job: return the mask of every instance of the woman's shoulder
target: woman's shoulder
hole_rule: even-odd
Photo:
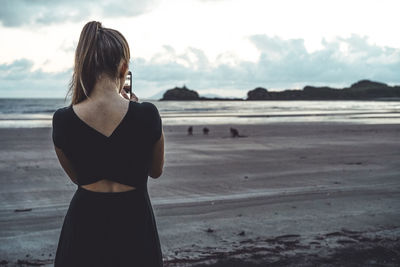
[[[135,102],[137,106],[138,106],[142,113],[143,114],[149,116],[156,116],[159,114],[158,109],[155,104],[154,104],[150,102],[145,101],[143,102]]]
[[[72,106],[70,105],[63,107],[56,109],[56,110],[53,115],[53,122],[56,121],[64,120],[70,117],[71,111]]]
[[[144,101],[142,102],[134,102],[137,103],[140,107],[141,109],[148,110],[152,110],[157,109],[156,105],[150,102]]]

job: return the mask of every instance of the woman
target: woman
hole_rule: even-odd
[[[128,96],[123,89],[129,66],[130,52],[128,43],[121,33],[115,30],[102,27],[101,23],[92,21],[86,24],[81,33],[75,56],[75,65],[69,92],[72,92],[72,102],[69,106],[58,109],[53,116],[53,139],[56,153],[61,165],[72,181],[78,185],[64,220],[55,257],[55,267],[73,267],[78,266],[93,267],[141,266],[145,267],[162,266],[162,256],[159,238],[152,208],[147,189],[148,176],[158,178],[162,173],[164,161],[164,135],[162,129],[162,122],[156,106],[149,102],[139,103],[136,95]]]

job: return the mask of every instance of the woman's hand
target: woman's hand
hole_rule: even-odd
[[[138,102],[138,99],[136,95],[132,92],[132,94],[129,98],[129,95],[124,91],[126,90],[121,90],[121,95],[126,99],[131,101]]]

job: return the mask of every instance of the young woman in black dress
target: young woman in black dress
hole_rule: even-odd
[[[130,96],[122,89],[129,70],[130,51],[127,41],[119,31],[102,27],[100,22],[93,21],[86,24],[81,33],[75,56],[75,64],[70,89],[72,100],[70,105],[59,109],[53,114],[53,129],[52,136],[56,153],[61,165],[69,177],[77,186],[63,222],[55,258],[55,267],[119,267],[129,267],[138,266],[142,267],[163,266],[162,253],[156,223],[147,189],[148,176],[158,178],[162,174],[164,162],[164,137],[161,118],[155,105],[149,102],[140,103],[134,93]]]

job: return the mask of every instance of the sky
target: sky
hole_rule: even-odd
[[[263,87],[271,91],[289,89],[300,89],[308,85],[342,88],[362,79],[384,82],[390,85],[400,85],[400,40],[398,16],[400,0],[345,0],[131,0],[34,0],[0,0],[0,97],[65,97],[72,74],[74,54],[81,30],[88,21],[101,21],[104,27],[117,29],[127,38],[132,53],[130,67],[133,72],[133,90],[139,98],[149,98],[172,87],[185,85],[203,95],[211,94],[220,96],[245,98],[248,91],[258,87]]]

